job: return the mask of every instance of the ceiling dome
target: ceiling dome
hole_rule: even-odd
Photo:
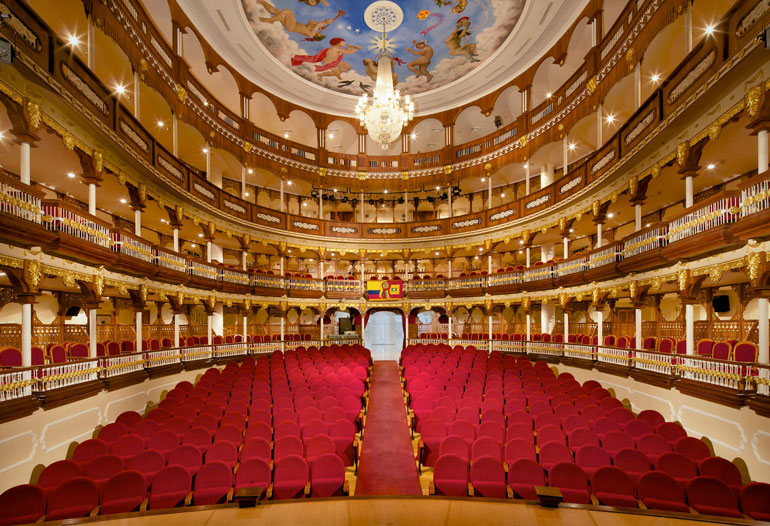
[[[223,0],[214,6],[203,0],[188,0],[181,5],[198,30],[226,61],[258,85],[296,104],[315,110],[337,115],[351,116],[359,95],[372,91],[376,76],[377,42],[383,34],[368,28],[363,16],[372,3],[355,0]],[[558,0],[532,2],[525,0],[397,0],[403,19],[398,27],[387,35],[394,62],[394,79],[401,94],[414,96],[418,114],[428,114],[457,107],[505,84],[543,55],[573,23],[588,0]]]

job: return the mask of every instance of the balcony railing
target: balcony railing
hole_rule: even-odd
[[[99,372],[100,378],[109,378],[135,372],[143,371],[145,367],[145,358],[144,353],[133,353],[131,354],[119,355],[104,357],[99,360]]]
[[[219,271],[216,266],[200,261],[193,259],[188,259],[188,270],[189,274],[195,277],[203,278],[215,281],[219,279]]]
[[[42,207],[48,229],[66,234],[110,250],[112,241],[110,231],[110,225],[67,203],[56,201],[42,201]]]
[[[673,243],[707,231],[736,222],[740,205],[740,196],[734,192],[728,195],[706,204],[669,222],[668,242]]]
[[[120,229],[111,229],[112,249],[115,252],[141,260],[151,264],[156,264],[156,253],[151,245],[139,237],[128,233]]]
[[[220,268],[220,280],[226,283],[230,283],[238,285],[247,286],[251,286],[251,278],[247,272],[234,269],[226,268]]]
[[[42,223],[42,193],[22,183],[13,177],[0,171],[0,212],[6,213],[19,218],[39,224]]]
[[[161,267],[180,272],[185,273],[187,272],[187,262],[186,258],[170,250],[160,247],[156,247],[155,252],[155,264]]]
[[[666,246],[667,242],[668,226],[662,224],[645,229],[629,238],[624,240],[622,248],[622,258],[627,258],[642,254]]]
[[[350,280],[342,278],[326,278],[326,290],[329,292],[361,293],[362,291],[361,281],[356,279]]]
[[[258,273],[254,275],[254,287],[275,288],[280,289],[284,288],[284,278],[276,275]]]

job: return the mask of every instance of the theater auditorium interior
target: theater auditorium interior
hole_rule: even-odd
[[[0,526],[53,521],[141,526],[180,520],[190,525],[403,524],[755,524],[770,516],[770,0],[0,0]]]

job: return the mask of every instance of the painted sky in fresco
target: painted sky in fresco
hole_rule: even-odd
[[[358,95],[373,90],[378,51],[371,49],[373,40],[381,35],[366,27],[363,14],[370,2],[351,0],[242,0],[244,11],[253,30],[265,48],[292,72],[320,86],[343,93]],[[525,5],[525,0],[401,0],[397,1],[404,13],[404,19],[400,27],[387,36],[393,44],[394,68],[402,94],[416,95],[446,85],[468,74],[497,50],[516,27]]]

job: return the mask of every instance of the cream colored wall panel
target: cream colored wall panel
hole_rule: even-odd
[[[34,433],[30,431],[26,431],[15,435],[6,437],[0,440],[0,449],[3,453],[0,457],[0,475],[4,479],[7,471],[32,460],[38,445],[38,441]],[[10,454],[11,450],[14,454]]]
[[[764,465],[770,466],[770,456],[767,455],[770,453],[770,433],[763,430],[758,430],[753,436],[751,442],[752,449],[757,460]]]
[[[714,444],[718,444],[738,454],[743,452],[748,442],[743,426],[738,421],[741,411],[736,411],[735,418],[725,418],[696,407],[682,405],[679,409],[679,421],[687,431],[689,435],[698,437],[707,436]]]
[[[93,433],[93,429],[102,424],[100,410],[96,407],[91,407],[79,412],[65,415],[61,418],[49,422],[43,428],[40,439],[40,445],[43,450],[47,452],[62,448],[66,451],[67,445],[74,441],[81,441],[90,438]]]

